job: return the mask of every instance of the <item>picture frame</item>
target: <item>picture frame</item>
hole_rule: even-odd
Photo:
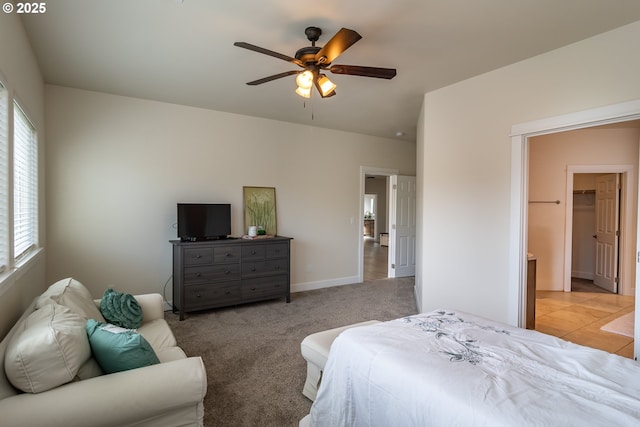
[[[264,227],[266,235],[277,236],[277,226],[276,203],[275,187],[265,187],[243,186],[243,193],[244,227],[244,233],[248,234],[249,226]]]

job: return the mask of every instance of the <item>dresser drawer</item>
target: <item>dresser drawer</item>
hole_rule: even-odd
[[[184,267],[184,285],[229,280],[235,280],[240,278],[240,271],[239,264],[223,264],[219,265],[194,267]]]
[[[288,279],[286,275],[277,275],[275,276],[265,277],[243,280],[242,283],[241,289],[242,300],[245,301],[255,300],[269,298],[276,298],[288,295],[287,290]]]
[[[242,248],[242,257],[243,261],[259,259],[265,259],[265,245],[254,245],[252,246],[246,246]]]
[[[285,243],[279,243],[277,244],[271,244],[265,246],[266,251],[265,257],[270,259],[271,258],[289,258],[289,245]]]
[[[243,262],[242,267],[242,277],[248,277],[252,276],[276,274],[283,273],[287,273],[289,269],[289,264],[288,259],[274,259],[276,260],[257,261]]]
[[[221,285],[198,285],[185,287],[185,305],[187,309],[208,308],[216,306],[221,306],[234,304],[240,301],[241,297],[241,292],[240,281],[235,282],[237,283]]]
[[[226,263],[239,263],[241,254],[241,248],[237,247],[231,247],[224,246],[220,247],[213,247],[213,260],[215,264]]]
[[[184,251],[184,265],[188,266],[193,265],[197,265],[212,264],[214,257],[213,253],[213,248],[209,247],[205,247],[201,248],[186,248]]]

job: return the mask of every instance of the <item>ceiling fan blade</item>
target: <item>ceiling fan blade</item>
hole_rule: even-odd
[[[337,64],[330,67],[329,69],[332,73],[339,74],[355,75],[360,76],[371,77],[387,79],[391,79],[396,76],[396,69],[374,67],[370,67],[349,65],[337,65]]]
[[[247,85],[257,85],[272,81],[278,79],[300,73],[300,71],[291,70],[293,71],[289,71],[273,75],[266,77],[253,81],[247,83]]]
[[[355,31],[345,28],[341,28],[318,52],[315,57],[317,62],[321,64],[329,64],[351,46],[363,37]]]
[[[290,62],[303,67],[303,63],[299,60],[295,58],[276,52],[257,46],[244,42],[235,42],[234,45],[235,46],[243,48],[260,53]]]

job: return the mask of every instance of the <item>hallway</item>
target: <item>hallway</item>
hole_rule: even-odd
[[[388,263],[388,246],[382,246],[372,237],[364,237],[364,256],[363,269],[364,281],[367,281],[388,278],[388,273],[387,269]]]

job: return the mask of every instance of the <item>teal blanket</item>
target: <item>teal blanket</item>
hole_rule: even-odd
[[[119,292],[110,288],[106,290],[100,303],[100,311],[107,322],[128,329],[137,329],[141,325],[143,318],[143,312],[137,300],[130,294]]]

